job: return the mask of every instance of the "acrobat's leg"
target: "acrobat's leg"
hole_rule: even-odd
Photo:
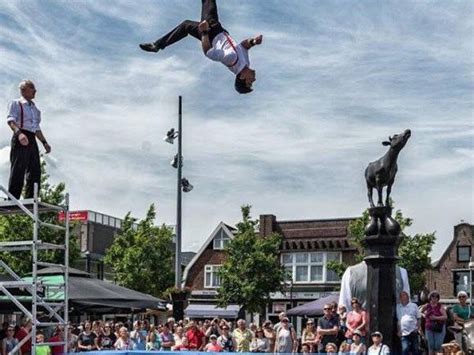
[[[190,20],[185,20],[180,24],[168,33],[157,40],[153,43],[146,43],[140,44],[140,48],[145,51],[152,52],[157,52],[173,44],[190,35],[194,37],[199,40],[202,40],[198,28],[199,22]]]
[[[218,14],[217,9],[216,0],[202,0],[202,4],[201,21],[207,21],[211,27],[219,22]]]

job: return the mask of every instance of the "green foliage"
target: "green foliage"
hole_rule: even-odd
[[[218,289],[218,305],[223,308],[230,304],[239,304],[251,313],[261,312],[270,301],[270,293],[284,290],[284,284],[287,275],[284,268],[280,263],[278,254],[282,238],[276,233],[264,238],[260,237],[258,231],[258,220],[251,220],[250,213],[251,206],[247,205],[241,208],[243,219],[237,226],[237,233],[226,247],[227,259],[219,270],[221,285]]]
[[[400,224],[402,237],[402,241],[399,248],[399,258],[398,265],[407,269],[412,294],[416,294],[424,288],[426,282],[424,272],[431,267],[431,261],[430,254],[436,239],[435,233],[422,234],[418,234],[411,236],[404,233],[405,229],[413,224],[412,218],[404,217],[401,211],[397,210],[395,213],[394,219]],[[355,257],[357,263],[363,260],[365,253],[362,243],[364,236],[364,230],[370,219],[368,210],[366,210],[361,217],[350,223],[349,228],[349,232],[350,242],[357,250]],[[341,276],[348,265],[336,262],[330,262],[327,267],[336,272]]]
[[[6,241],[33,240],[33,222],[31,218],[25,215],[18,214],[9,216],[0,216],[0,241]],[[63,205],[65,202],[65,184],[52,185],[48,182],[49,176],[46,172],[46,165],[43,161],[41,167],[42,171],[40,195],[41,201],[56,205]],[[0,252],[0,259],[5,261],[18,275],[24,276],[32,272],[32,256],[30,251],[23,251],[21,252]],[[52,228],[45,227],[40,228],[39,239],[45,242],[60,244],[64,244],[64,231],[53,230]],[[63,251],[59,250],[39,251],[38,259],[45,262],[63,264],[64,260]],[[77,236],[70,235],[69,248],[69,262],[71,266],[79,256],[79,245]],[[58,222],[58,217],[56,212],[42,213],[39,218],[44,222],[58,225],[63,223]]]
[[[108,248],[103,261],[113,269],[115,280],[119,285],[159,297],[168,287],[172,286],[174,279],[172,244],[172,238],[173,234],[172,229],[163,224],[162,226],[158,227],[154,225],[156,214],[154,205],[152,204],[147,212],[145,219],[136,224],[136,220],[128,213],[122,223],[122,228],[109,249]]]

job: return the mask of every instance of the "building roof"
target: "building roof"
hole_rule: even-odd
[[[444,251],[440,258],[431,264],[433,268],[438,269],[449,255],[450,250],[454,247],[455,244],[457,239],[457,235],[456,230],[461,226],[466,225],[471,227],[472,231],[472,235],[474,235],[474,225],[467,223],[463,222],[453,227],[455,228],[454,229],[453,234],[453,238],[452,240]]]

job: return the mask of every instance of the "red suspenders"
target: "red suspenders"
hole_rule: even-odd
[[[24,118],[24,114],[23,107],[21,103],[22,102],[19,102],[20,112],[20,129],[23,129]]]
[[[228,67],[232,67],[237,64],[238,60],[239,60],[238,55],[238,53],[234,45],[232,40],[228,34],[225,31],[223,32],[227,39],[229,43],[233,49],[236,55],[236,59],[233,64],[232,64]]]

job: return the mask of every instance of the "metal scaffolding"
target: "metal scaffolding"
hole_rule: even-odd
[[[34,184],[34,198],[19,200],[12,196],[2,185],[0,189],[8,198],[0,201],[0,215],[25,215],[31,218],[33,222],[33,234],[30,240],[6,241],[0,242],[0,251],[11,252],[31,251],[32,259],[32,269],[31,278],[22,279],[17,273],[2,260],[0,260],[0,269],[2,268],[14,279],[10,281],[0,281],[0,291],[24,313],[32,322],[32,330],[9,354],[17,352],[21,346],[31,340],[32,348],[32,354],[35,354],[36,342],[36,337],[38,330],[48,327],[62,327],[64,340],[57,342],[46,342],[41,345],[56,346],[64,345],[64,353],[68,353],[68,332],[67,328],[68,322],[69,258],[69,193],[65,197],[65,205],[57,206],[40,201],[37,183]],[[40,267],[55,267],[63,270],[63,282],[56,284],[48,284],[37,275]],[[42,242],[40,232],[42,227],[64,231],[64,244],[58,244]],[[62,265],[41,261],[41,250],[63,250],[64,261]],[[64,212],[64,226],[49,223],[41,221],[40,214],[48,212]],[[45,291],[53,289],[63,290],[63,300],[48,301]],[[31,308],[24,304],[25,297],[8,291],[12,289],[25,289],[31,297]],[[49,320],[45,322],[39,321],[39,315],[44,315]]]

